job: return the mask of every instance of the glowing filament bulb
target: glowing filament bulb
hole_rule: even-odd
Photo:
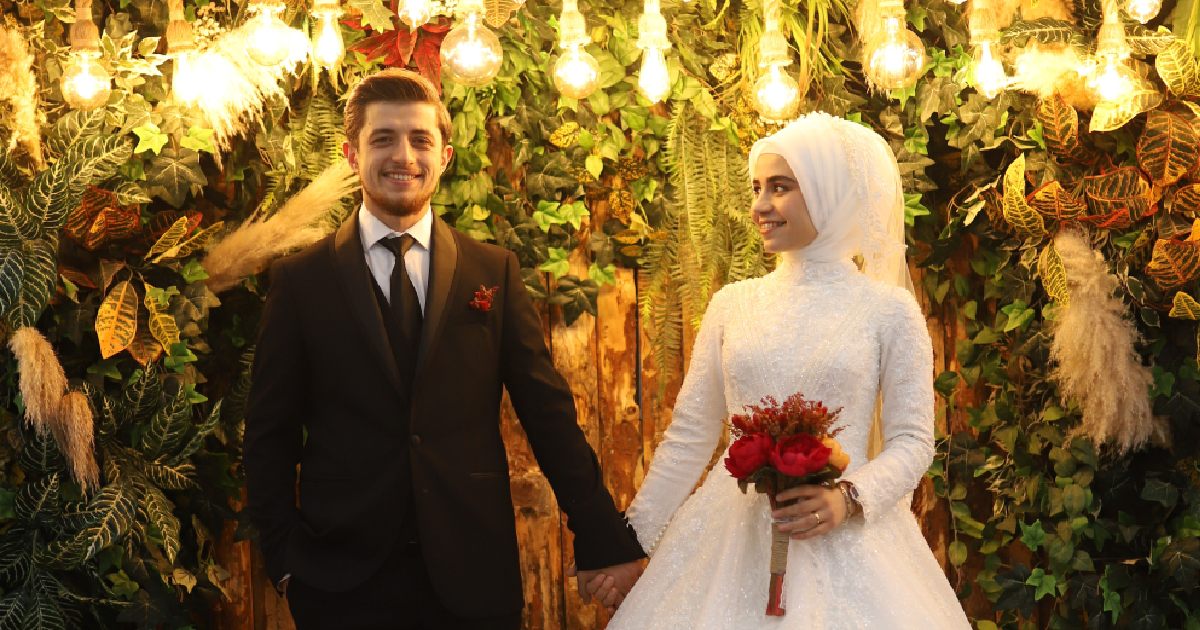
[[[1090,79],[1088,83],[1102,101],[1114,102],[1123,100],[1131,94],[1134,88],[1134,83],[1129,75],[1130,71],[1120,59],[1115,56],[1106,56],[1102,66],[1097,74]]]
[[[755,86],[755,99],[756,109],[763,118],[776,121],[784,120],[794,117],[798,106],[800,93],[798,83],[778,65],[771,65],[767,73],[758,79]]]
[[[199,75],[197,66],[195,52],[186,52],[174,56],[174,61],[172,81],[172,92],[176,101],[186,105],[194,104],[200,99],[205,82]]]
[[[329,70],[335,68],[341,61],[345,52],[343,39],[336,21],[337,15],[336,9],[319,13],[320,23],[320,30],[313,49],[313,56],[319,65]]]
[[[260,4],[251,8],[254,14],[248,36],[250,42],[248,53],[253,60],[264,66],[273,66],[282,62],[288,56],[287,43],[287,35],[288,27],[279,17],[285,7],[281,4],[264,5]]]
[[[487,84],[498,74],[503,61],[503,52],[498,38],[492,31],[479,22],[480,14],[472,12],[458,25],[448,33],[442,44],[441,53],[443,63],[448,74],[452,80],[468,86],[477,87]]]
[[[1157,16],[1161,9],[1162,5],[1162,0],[1127,0],[1125,7],[1126,13],[1132,18],[1143,24]]]
[[[975,88],[986,98],[994,98],[1008,85],[1010,81],[1001,62],[992,55],[992,41],[984,41],[976,45],[973,74]]]
[[[92,109],[105,104],[111,92],[111,76],[98,62],[99,52],[79,51],[71,53],[69,62],[64,70],[61,86],[64,99],[72,106],[79,109]]]
[[[869,57],[869,74],[874,83],[885,89],[895,89],[911,86],[924,71],[925,61],[925,53],[919,38],[909,30],[902,27],[901,17],[892,16],[885,19],[885,41]]]
[[[642,63],[639,73],[638,85],[639,90],[646,99],[652,103],[660,102],[670,95],[671,83],[664,53],[662,49],[656,48],[649,48],[643,51]]]
[[[411,29],[415,29],[428,22],[433,16],[433,7],[430,0],[403,0],[399,9],[398,14],[402,22],[408,25]]]
[[[553,80],[558,90],[567,98],[581,99],[585,98],[595,91],[599,85],[600,75],[599,65],[594,57],[577,45],[569,48],[558,60],[555,64],[553,72]]]

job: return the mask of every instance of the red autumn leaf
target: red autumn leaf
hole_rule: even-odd
[[[413,60],[419,72],[441,90],[441,62],[440,53],[441,45],[449,29],[449,24],[442,22],[435,24],[427,25],[421,28],[424,32],[414,51]]]

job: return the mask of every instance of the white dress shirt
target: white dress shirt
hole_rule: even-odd
[[[378,241],[382,239],[407,233],[415,239],[415,243],[405,254],[405,268],[416,292],[423,314],[425,308],[431,259],[430,248],[433,224],[432,208],[427,208],[422,218],[405,232],[395,232],[362,205],[358,212],[360,235],[367,264],[376,283],[387,300],[391,303],[390,288],[390,278],[395,262],[395,256],[392,251]]]

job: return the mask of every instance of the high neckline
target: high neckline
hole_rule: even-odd
[[[841,282],[857,273],[857,267],[852,260],[809,260],[803,254],[803,250],[784,252],[779,254],[776,267],[772,275],[784,283],[795,285],[835,282]]]

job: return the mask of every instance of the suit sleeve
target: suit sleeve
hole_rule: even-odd
[[[262,317],[252,370],[252,382],[246,410],[243,461],[247,487],[247,510],[259,533],[259,539],[266,561],[267,573],[274,583],[280,580],[288,570],[285,564],[287,540],[300,519],[296,504],[296,468],[302,449],[302,412],[304,404],[304,359],[299,320],[283,265],[275,264],[271,268],[269,289]]]
[[[575,536],[576,565],[583,570],[597,569],[638,559],[645,556],[606,488],[597,458],[578,425],[573,396],[567,383],[554,367],[544,340],[539,316],[521,278],[519,263],[510,251],[505,262],[505,284],[503,291],[502,373],[505,386],[540,467],[548,480]]]

